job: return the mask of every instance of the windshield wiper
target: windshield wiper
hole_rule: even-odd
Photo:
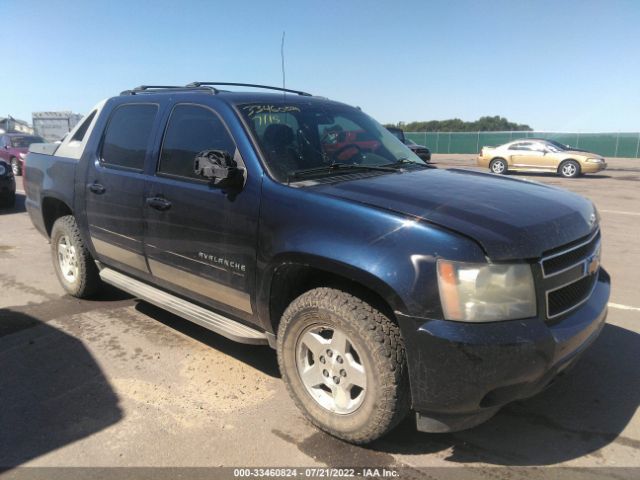
[[[289,176],[289,179],[293,178],[297,178],[316,173],[329,172],[340,170],[372,170],[393,172],[397,170],[388,166],[356,164],[350,164],[335,162],[325,166],[317,167],[293,171]]]
[[[427,168],[435,168],[434,166],[424,162],[412,160],[406,157],[402,157],[395,162],[389,164],[385,164],[384,167],[393,168],[398,168],[404,165],[416,165],[421,166]]]

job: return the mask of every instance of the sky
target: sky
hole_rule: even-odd
[[[640,0],[492,0],[474,1],[296,0],[231,1],[53,0],[0,0],[3,66],[0,70],[0,114],[31,121],[31,111],[67,110],[85,114],[97,101],[141,84],[184,84],[194,81],[226,81],[282,85],[280,48],[282,32],[286,32],[284,49],[287,86],[358,106],[382,123],[454,118],[471,121],[485,115],[497,115],[547,131],[640,131]]]

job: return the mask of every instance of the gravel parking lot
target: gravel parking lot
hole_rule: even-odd
[[[603,173],[569,180],[549,175],[518,174],[522,178],[566,188],[592,199],[602,215],[603,263],[611,274],[613,285],[608,323],[601,336],[573,370],[540,395],[508,406],[486,424],[465,432],[441,435],[417,433],[411,418],[390,435],[365,448],[346,444],[314,429],[298,413],[279,378],[275,352],[269,348],[240,345],[111,288],[91,302],[65,296],[54,275],[47,241],[33,228],[24,208],[24,195],[19,194],[16,209],[0,212],[0,466],[306,466],[425,467],[476,466],[478,475],[495,478],[494,466],[640,467],[640,415],[637,410],[640,399],[640,273],[640,160],[614,159]],[[434,155],[438,168],[473,168],[473,156]]]

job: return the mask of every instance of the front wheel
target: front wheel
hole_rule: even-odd
[[[562,163],[559,168],[559,174],[566,178],[574,178],[580,175],[581,171],[580,166],[575,160],[569,160]]]
[[[495,159],[491,161],[490,166],[490,171],[495,174],[506,174],[508,170],[507,164],[505,160],[501,159]]]
[[[98,270],[90,253],[82,240],[75,218],[68,214],[56,220],[53,226],[51,236],[51,250],[53,263],[59,280],[63,287],[70,295],[80,298],[88,298],[96,292],[101,282],[99,276]]]
[[[403,419],[409,410],[408,380],[404,346],[399,327],[380,311],[364,301],[346,292],[329,288],[318,288],[305,293],[292,302],[283,315],[278,332],[278,359],[281,372],[288,390],[296,405],[313,424],[332,435],[353,443],[368,443],[387,433]]]

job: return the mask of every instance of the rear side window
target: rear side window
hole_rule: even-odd
[[[132,104],[119,106],[112,114],[108,124],[103,143],[101,155],[101,161],[106,165],[126,168],[142,171],[144,164],[144,159],[153,125],[158,109],[157,105],[151,104]]]
[[[512,150],[517,150],[530,151],[531,149],[531,143],[529,142],[523,142],[525,143],[520,143],[514,144],[509,148]]]
[[[159,173],[175,176],[203,180],[193,172],[194,161],[197,154],[205,150],[223,150],[234,156],[236,146],[233,140],[219,117],[212,111],[207,108],[193,105],[177,105],[173,110],[166,131],[163,143],[158,170]]]
[[[96,110],[94,110],[90,115],[83,120],[83,122],[76,132],[71,140],[73,141],[77,141],[81,142],[83,140],[86,133],[92,121],[96,114]]]

